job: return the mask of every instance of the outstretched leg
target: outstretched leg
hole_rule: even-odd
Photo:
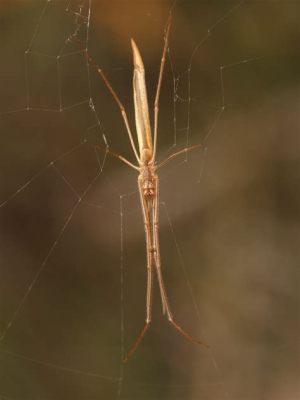
[[[127,114],[124,106],[116,92],[113,88],[108,79],[103,71],[98,65],[95,60],[91,57],[86,48],[83,47],[83,42],[76,37],[73,37],[73,39],[77,44],[81,50],[85,53],[86,58],[90,66],[95,68],[97,73],[102,79],[115,101],[120,110],[126,129],[134,154],[139,164],[140,160],[139,156],[137,152],[133,137],[128,120]]]
[[[127,362],[128,360],[133,354],[139,345],[150,326],[152,313],[152,302],[153,280],[153,251],[151,227],[150,212],[148,205],[144,197],[141,179],[139,177],[138,183],[143,214],[143,218],[144,222],[146,238],[147,262],[147,283],[146,306],[146,315],[145,324],[138,337],[129,351],[123,361]]]
[[[199,148],[203,147],[203,145],[201,144],[195,144],[197,145],[190,146],[173,153],[174,154],[172,154],[159,164],[158,163],[157,169],[158,169],[163,166],[170,161],[180,155]]]
[[[158,218],[159,196],[158,178],[156,178],[155,182],[156,190],[155,188],[156,196],[154,203],[153,212],[153,223],[154,227],[153,236],[154,234],[153,241],[154,247],[156,250],[154,258],[155,266],[157,274],[163,306],[164,313],[166,313],[168,320],[175,329],[183,336],[191,342],[209,348],[209,345],[200,340],[196,339],[184,330],[175,320],[171,311],[165,287],[161,270],[161,266],[159,246]]]
[[[124,157],[118,153],[115,152],[111,150],[107,147],[105,147],[105,148],[99,145],[95,145],[95,148],[100,150],[105,153],[107,153],[112,156],[118,159],[127,165],[136,170],[139,171],[139,167],[135,165],[128,160]]]
[[[157,87],[156,95],[154,105],[154,148],[153,152],[152,161],[155,160],[156,154],[157,145],[158,125],[159,103],[160,94],[163,75],[164,68],[166,59],[166,54],[168,49],[169,37],[170,30],[171,24],[172,14],[170,13],[167,23],[167,27],[165,32],[164,45],[161,62]]]

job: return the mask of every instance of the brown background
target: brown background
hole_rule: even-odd
[[[206,149],[190,154],[186,164],[182,157],[161,170],[161,235],[162,262],[171,304],[177,319],[192,335],[205,339],[212,350],[195,347],[178,335],[162,318],[157,287],[153,308],[153,325],[132,359],[124,367],[119,360],[132,344],[143,324],[145,309],[145,256],[143,227],[136,189],[136,173],[108,155],[103,171],[73,214],[78,194],[82,196],[99,169],[94,143],[103,144],[103,132],[111,148],[134,160],[117,106],[95,71],[90,71],[91,95],[102,127],[96,127],[95,115],[88,106],[89,90],[85,60],[73,44],[66,46],[57,60],[65,40],[74,30],[74,14],[65,12],[67,1],[49,2],[40,20],[45,1],[1,1],[0,126],[0,160],[1,204],[1,209],[0,330],[5,330],[24,294],[28,295],[0,346],[0,399],[176,399],[293,400],[299,398],[299,298],[299,149],[299,21],[300,3],[296,1],[274,1],[246,2],[235,8],[235,2],[179,1],[174,10],[170,47],[173,69],[167,63],[160,105],[159,158],[163,159],[174,142],[174,78],[177,85],[176,115],[178,147],[186,145],[188,107],[190,103],[190,143],[203,142]],[[170,5],[168,1],[93,1],[88,44],[90,54],[106,73],[127,108],[130,121],[133,127],[131,37],[136,38],[145,62],[150,108],[153,104],[163,41],[163,31]],[[187,67],[196,45],[197,49],[189,76]],[[29,285],[40,270],[39,278],[29,294]],[[120,195],[123,208],[123,229],[120,228]],[[36,27],[36,33],[28,55],[24,56]],[[76,10],[77,1],[72,1],[69,9]],[[71,220],[63,232],[63,226],[71,214]],[[103,164],[103,154],[100,150],[98,161]],[[218,119],[223,102],[226,109]],[[16,193],[27,181],[29,186]],[[223,92],[220,72],[223,68]],[[83,38],[83,24],[78,37]],[[28,106],[36,110],[23,111]]]

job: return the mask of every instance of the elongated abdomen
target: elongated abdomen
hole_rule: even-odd
[[[136,128],[140,153],[140,157],[142,162],[147,162],[152,158],[153,150],[148,104],[146,87],[145,78],[145,72],[143,62],[139,51],[133,39],[131,39],[131,43],[133,52],[134,69],[133,80],[133,88],[134,100],[135,116]]]

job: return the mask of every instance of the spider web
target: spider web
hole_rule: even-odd
[[[189,332],[210,344],[209,350],[192,346],[170,328],[162,315],[158,289],[154,288],[153,324],[137,351],[126,365],[121,362],[143,325],[145,310],[145,243],[135,173],[109,154],[109,148],[134,161],[120,112],[103,82],[86,60],[85,49],[106,73],[123,102],[133,128],[131,37],[136,39],[144,59],[151,113],[156,88],[165,26],[171,4],[148,1],[108,2],[70,1],[6,2],[1,3],[3,24],[1,79],[1,234],[0,399],[95,399],[101,397],[116,399],[285,399],[299,396],[297,373],[299,365],[298,269],[299,252],[296,238],[299,233],[297,175],[299,140],[296,135],[299,67],[297,45],[299,6],[298,2],[177,2],[173,7],[172,31],[160,102],[158,159],[163,160],[174,151],[196,143],[203,143],[201,150],[185,154],[161,169],[160,234],[163,270],[172,309],[176,318]]]

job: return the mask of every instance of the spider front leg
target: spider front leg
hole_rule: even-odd
[[[153,210],[153,226],[154,224],[153,239],[154,247],[156,250],[154,259],[161,296],[163,306],[163,310],[166,314],[169,322],[178,332],[188,340],[193,343],[199,345],[209,348],[209,345],[200,340],[196,339],[184,330],[175,320],[171,311],[165,287],[161,269],[161,265],[159,245],[159,227],[158,223],[159,205],[159,190],[158,179],[156,176],[155,181],[155,198]]]
[[[138,183],[144,223],[145,229],[146,240],[147,260],[147,281],[146,304],[146,315],[144,327],[136,340],[124,359],[123,358],[123,362],[127,362],[128,360],[133,354],[139,345],[150,326],[152,314],[152,303],[153,281],[153,239],[153,229],[150,216],[151,212],[149,208],[149,204],[146,200],[143,191],[143,182],[141,176],[138,179]]]

